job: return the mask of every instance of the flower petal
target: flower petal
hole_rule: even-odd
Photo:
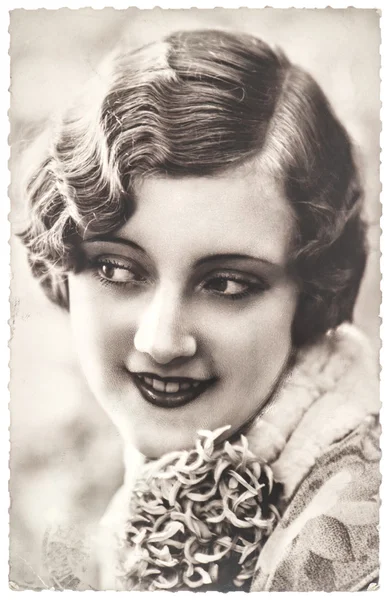
[[[231,425],[227,425],[222,427],[218,428],[212,432],[207,430],[198,430],[197,434],[201,437],[211,438],[214,441],[224,433],[230,429],[231,429]]]
[[[213,583],[209,574],[209,573],[200,567],[195,567],[194,569],[195,573],[198,573],[199,577],[197,580],[195,580],[188,578],[184,573],[183,578],[183,580],[189,587],[194,588],[199,587],[202,585]]]
[[[221,477],[223,472],[227,467],[231,466],[231,462],[227,460],[220,460],[214,470],[214,479],[217,484]]]
[[[153,581],[153,586],[159,589],[170,589],[177,585],[178,581],[178,574],[174,573],[172,577],[169,579],[164,578],[161,574],[160,577]]]
[[[229,473],[233,478],[237,480],[237,482],[241,483],[248,491],[252,492],[252,495],[255,496],[257,495],[257,490],[258,490],[260,486],[258,484],[257,489],[256,489],[246,482],[244,478],[240,476],[236,471],[230,470]]]
[[[149,539],[150,542],[161,542],[172,537],[179,531],[184,532],[184,527],[182,523],[178,522],[170,522],[169,524],[163,531],[150,534]]]
[[[195,560],[199,563],[206,564],[212,562],[214,562],[219,560],[227,554],[230,550],[231,549],[227,548],[219,552],[217,552],[213,554],[207,554],[201,553],[199,552],[194,555]]]

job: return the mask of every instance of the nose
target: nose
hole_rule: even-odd
[[[156,292],[147,307],[141,315],[138,324],[134,340],[135,349],[142,353],[146,353],[156,362],[160,364],[167,364],[176,358],[194,356],[197,348],[195,337],[186,330],[183,321],[183,308],[180,301],[175,295],[164,290]]]

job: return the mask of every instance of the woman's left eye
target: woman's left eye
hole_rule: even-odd
[[[213,294],[234,299],[243,298],[253,292],[265,289],[265,286],[255,282],[238,279],[227,276],[218,276],[211,278],[202,285],[202,289],[206,290]]]

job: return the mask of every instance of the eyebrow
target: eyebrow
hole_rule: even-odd
[[[263,258],[257,257],[251,255],[238,253],[224,253],[220,254],[215,254],[204,257],[195,262],[195,267],[200,266],[208,262],[220,261],[237,260],[249,260],[263,263],[272,266],[277,266],[277,264]]]
[[[147,254],[144,248],[139,245],[131,240],[124,238],[108,235],[101,235],[99,236],[95,236],[84,240],[84,243],[99,242],[103,242],[119,244],[125,245],[137,250],[141,252],[146,255]]]
[[[266,259],[242,253],[219,253],[215,254],[211,254],[201,258],[196,261],[193,268],[197,268],[209,262],[225,261],[232,260],[249,260],[259,262],[271,266],[278,266],[277,264]],[[146,249],[129,239],[109,235],[107,235],[101,235],[92,237],[84,240],[84,243],[99,242],[113,243],[128,246],[141,252],[145,255],[147,255]]]

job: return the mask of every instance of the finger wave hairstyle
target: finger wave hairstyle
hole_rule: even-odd
[[[108,233],[122,226],[131,216],[135,181],[157,174],[176,177],[215,175],[257,156],[273,167],[295,212],[297,226],[291,264],[302,286],[293,328],[293,340],[296,345],[308,343],[344,321],[352,320],[353,309],[366,263],[365,224],[361,217],[362,194],[350,139],[332,110],[321,88],[309,74],[289,61],[284,53],[249,35],[210,30],[176,32],[136,51],[121,47],[114,53],[80,99],[62,116],[54,130],[49,151],[28,183],[29,221],[21,236],[27,248],[33,274],[38,277],[48,296],[57,304],[68,308],[67,272],[77,269],[80,242],[87,233]]]

